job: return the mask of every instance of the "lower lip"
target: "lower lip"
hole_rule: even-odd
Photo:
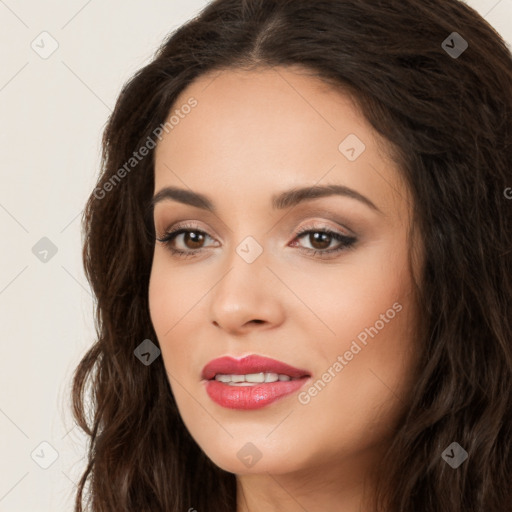
[[[260,409],[272,403],[277,400],[294,392],[301,388],[310,377],[303,377],[305,378],[287,381],[279,381],[268,383],[256,384],[252,386],[232,386],[216,380],[212,380],[206,381],[206,390],[210,398],[215,402],[223,407],[232,409],[247,410]]]

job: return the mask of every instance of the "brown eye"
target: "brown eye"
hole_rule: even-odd
[[[342,251],[352,248],[358,239],[352,236],[347,236],[340,233],[323,228],[315,228],[309,229],[305,228],[298,233],[296,240],[300,240],[304,239],[311,247],[307,247],[295,241],[292,246],[298,246],[300,250],[318,257],[331,257]],[[330,246],[335,241],[335,247]]]
[[[157,240],[163,243],[174,253],[186,253],[187,251],[191,254],[201,250],[203,248],[206,238],[211,238],[207,233],[195,228],[182,227],[174,231],[168,232],[164,238],[157,238]]]
[[[191,230],[184,232],[183,242],[186,247],[190,249],[196,249],[201,248],[202,243],[204,243],[204,238],[205,238],[203,233],[198,231],[196,232]]]
[[[337,232],[322,228],[315,229],[305,229],[296,234],[296,238],[292,245],[293,247],[297,247],[303,252],[321,258],[333,257],[342,251],[352,248],[357,240],[355,237],[347,236]],[[166,233],[164,238],[157,238],[157,240],[163,243],[173,255],[184,258],[196,256],[198,254],[204,252],[203,249],[209,247],[204,243],[208,237],[215,242],[213,238],[205,232],[192,226],[183,226],[173,231]],[[304,239],[309,243],[310,247],[306,247],[296,241]],[[332,242],[336,242],[335,247],[331,247]]]
[[[327,249],[330,245],[333,237],[329,234],[325,232],[310,232],[309,236],[309,240],[311,244],[314,249],[322,250]]]

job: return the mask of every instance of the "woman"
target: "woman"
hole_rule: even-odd
[[[473,10],[458,0],[216,0],[167,39],[152,61],[125,85],[103,136],[103,171],[84,211],[84,265],[97,299],[97,340],[77,368],[73,390],[75,418],[91,439],[88,465],[79,485],[75,511],[81,511],[86,496],[93,511],[307,511],[453,512],[509,510],[512,499],[512,202],[512,57],[502,38]],[[90,383],[92,418],[84,397]]]

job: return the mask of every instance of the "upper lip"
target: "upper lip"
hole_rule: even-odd
[[[276,373],[290,376],[292,378],[298,378],[311,375],[305,370],[299,369],[277,360],[266,357],[255,355],[250,355],[239,359],[228,356],[218,358],[211,361],[203,368],[201,376],[203,380],[212,380],[217,374],[234,375],[243,375],[262,372],[267,373]]]

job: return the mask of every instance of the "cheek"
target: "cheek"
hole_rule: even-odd
[[[171,276],[169,271],[163,263],[163,259],[155,255],[152,268],[149,284],[148,294],[150,317],[160,345],[165,365],[167,367],[169,359],[168,354],[172,351],[174,360],[178,359],[178,354],[172,346],[176,331],[180,325],[179,320],[185,315],[184,305],[186,302],[187,288],[183,289],[180,285],[179,280],[175,273]]]
[[[409,274],[406,250],[398,251],[389,246],[376,253],[372,261],[365,262],[359,270],[355,268],[346,285],[351,287],[350,293],[344,298],[346,311],[346,331],[341,323],[336,324],[340,332],[346,332],[346,351],[357,352],[357,344],[361,349],[353,358],[350,364],[362,372],[360,379],[367,388],[370,395],[371,388],[377,394],[393,396],[394,390],[405,390],[410,381],[410,376],[414,363],[414,329],[417,319],[413,290],[413,282]]]
[[[385,320],[391,319],[390,323],[396,324],[395,317],[399,317],[392,305],[398,302],[403,306],[408,301],[412,286],[407,270],[406,251],[392,250],[392,244],[384,241],[346,255],[338,265],[319,266],[313,271],[301,272],[300,279],[292,275],[287,276],[289,282],[293,282],[295,294],[302,298],[314,315],[307,315],[302,318],[296,317],[302,322],[316,322],[318,334],[328,343],[323,345],[322,352],[326,354],[333,350],[338,351],[342,349],[344,341],[353,339],[361,333],[363,339],[365,330],[378,322],[378,326],[382,325],[381,315],[385,315]],[[303,326],[311,332],[311,326]],[[388,321],[386,323],[386,331],[389,331]]]
[[[409,322],[412,321],[410,306],[403,300],[399,300],[402,309],[387,323],[375,325],[378,309],[374,312],[364,310],[347,325],[337,325],[339,333],[347,332],[328,345],[329,354],[321,358],[326,361],[316,368],[315,378],[300,399],[302,404],[296,417],[296,435],[300,435],[303,428],[313,431],[321,427],[323,438],[331,440],[327,451],[340,453],[352,449],[359,449],[380,443],[392,436],[405,409],[414,379],[415,353],[410,335]],[[319,445],[318,450],[322,451],[325,447]],[[359,332],[365,335],[358,338]]]
[[[156,333],[160,337],[164,321],[167,315],[172,315],[174,310],[173,305],[173,297],[168,290],[169,286],[167,278],[163,270],[163,266],[159,263],[159,259],[155,253],[149,283],[148,295],[150,315]]]
[[[304,396],[304,401],[311,399],[309,406],[315,409],[315,416],[328,414],[336,425],[344,424],[348,429],[352,423],[356,430],[366,420],[374,421],[386,411],[390,412],[390,421],[394,416],[390,409],[405,405],[407,393],[413,380],[415,364],[414,326],[418,316],[413,302],[412,283],[408,270],[406,251],[398,252],[389,245],[371,252],[361,253],[329,281],[329,288],[324,284],[308,295],[309,303],[335,334],[324,335],[322,345],[315,348],[322,363],[322,367],[316,367],[316,378],[320,380],[315,388],[310,388],[312,396]],[[313,284],[312,280],[305,283],[308,288]],[[331,406],[334,402],[339,405],[334,410]],[[316,284],[328,282],[320,279]]]
[[[176,377],[180,382],[185,378],[196,378],[188,373],[195,354],[190,348],[192,343],[197,342],[198,330],[197,315],[204,317],[204,296],[208,288],[203,279],[195,273],[181,271],[169,263],[168,256],[161,249],[159,254],[155,253],[149,284],[148,294],[150,318],[159,342],[164,364],[173,385],[172,377]]]
[[[194,283],[190,281],[184,273],[176,270],[169,262],[164,249],[160,248],[156,248],[151,271],[148,294],[149,306],[151,318],[157,334],[167,333],[185,314],[190,307],[189,305],[200,290],[196,290]]]

